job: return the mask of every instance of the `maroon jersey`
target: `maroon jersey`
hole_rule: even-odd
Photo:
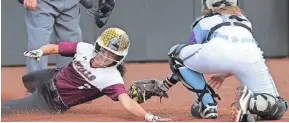
[[[113,100],[117,101],[119,95],[126,92],[124,85],[123,79],[121,75],[115,66],[104,68],[92,68],[90,61],[94,58],[96,54],[94,51],[94,46],[90,44],[82,42],[59,42],[59,54],[63,56],[74,57],[72,62],[70,62],[68,66],[64,68],[57,74],[56,79],[56,86],[61,98],[65,105],[71,107],[83,103],[87,102],[105,95],[109,96]]]

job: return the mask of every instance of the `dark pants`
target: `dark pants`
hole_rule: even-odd
[[[43,69],[45,70],[40,70],[34,71],[23,76],[22,78],[24,85],[29,92],[33,94],[29,96],[21,99],[13,100],[2,102],[1,107],[2,112],[1,110],[2,115],[16,114],[27,113],[33,113],[37,112],[42,113],[59,113],[64,111],[67,109],[65,105],[58,99],[60,98],[57,92],[54,82],[55,82],[54,77],[59,70],[60,69]]]

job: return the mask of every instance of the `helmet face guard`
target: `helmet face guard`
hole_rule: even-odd
[[[95,19],[95,24],[96,22],[97,27],[102,28],[107,22],[110,16],[110,15],[114,8],[115,4],[115,0],[97,0],[97,1],[95,0],[93,4],[93,7],[89,9],[87,9],[87,14],[91,17]]]
[[[95,51],[96,53],[96,57],[95,55],[94,61],[98,63],[101,66],[105,68],[106,67],[110,67],[121,63],[123,58],[124,58],[123,56],[119,56],[109,51],[104,48],[100,47],[100,49]]]
[[[96,57],[94,59],[95,63],[96,62],[103,67],[108,67],[121,64],[123,61],[125,57],[126,56],[121,56],[117,55],[110,51],[98,45],[98,43],[95,43],[95,47]]]

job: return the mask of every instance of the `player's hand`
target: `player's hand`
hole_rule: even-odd
[[[171,119],[167,118],[160,117],[158,116],[154,116],[153,121],[154,122],[166,122],[173,121]]]
[[[36,49],[38,50],[26,51],[22,54],[27,57],[32,58],[38,61],[39,62],[41,57],[43,54],[43,53],[40,49]]]
[[[164,118],[159,116],[155,116],[149,112],[149,113],[146,114],[145,119],[146,121],[153,122],[167,122],[172,121],[172,120],[168,118]]]
[[[227,74],[216,74],[212,76],[211,75],[209,82],[208,80],[208,84],[213,88],[215,88],[219,89],[222,84],[224,80],[227,76]]]
[[[23,3],[24,7],[30,10],[35,10],[37,5],[37,0],[24,0]]]

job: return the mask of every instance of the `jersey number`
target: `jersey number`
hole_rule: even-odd
[[[88,89],[92,87],[90,85],[85,83],[83,86],[78,86],[78,89]]]

